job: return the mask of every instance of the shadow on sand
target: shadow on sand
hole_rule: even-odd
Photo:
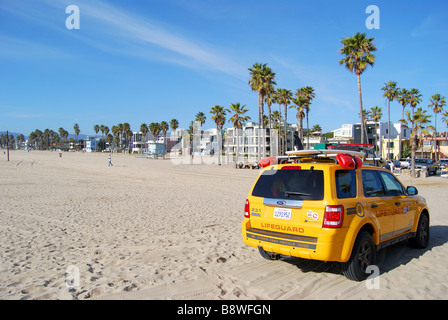
[[[417,259],[425,254],[426,252],[443,245],[448,242],[448,226],[436,225],[438,226],[430,226],[430,239],[428,247],[424,249],[415,249],[410,247],[406,241],[382,249],[377,252],[377,264],[380,269],[381,274],[388,272],[402,265],[406,265],[414,259]],[[327,262],[289,257],[282,257],[282,260],[298,267],[304,273],[310,272],[321,273],[325,273],[342,274],[340,263],[334,262]]]

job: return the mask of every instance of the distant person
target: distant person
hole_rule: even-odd
[[[113,166],[112,162],[111,161],[111,155],[109,155],[108,160],[108,166]]]

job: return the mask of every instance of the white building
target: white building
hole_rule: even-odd
[[[403,125],[400,123],[391,123],[390,138],[391,142],[389,148],[390,153],[388,157],[389,127],[387,122],[376,122],[370,121],[366,123],[368,143],[374,145],[378,154],[384,158],[393,158],[399,154],[400,143],[399,139],[401,130],[402,134],[402,144],[410,140],[411,131],[408,127]],[[356,124],[343,124],[342,127],[332,131],[334,134],[334,138],[329,139],[329,142],[334,143],[361,143],[361,127],[360,122]]]

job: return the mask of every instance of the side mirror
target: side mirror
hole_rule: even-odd
[[[413,187],[414,186],[411,186],[407,187],[407,193],[410,195],[417,195],[418,193],[418,192],[417,188]]]

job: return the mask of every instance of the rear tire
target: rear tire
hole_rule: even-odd
[[[419,249],[422,249],[427,247],[429,243],[430,230],[429,227],[429,220],[427,215],[425,214],[421,214],[419,220],[416,234],[414,238],[409,239],[409,243],[411,247]]]
[[[366,271],[367,267],[375,264],[376,258],[376,247],[373,240],[372,236],[366,231],[361,231],[358,235],[353,248],[351,256],[348,262],[342,264],[342,269],[343,273],[348,279],[356,281],[361,281],[366,279],[370,275]]]

